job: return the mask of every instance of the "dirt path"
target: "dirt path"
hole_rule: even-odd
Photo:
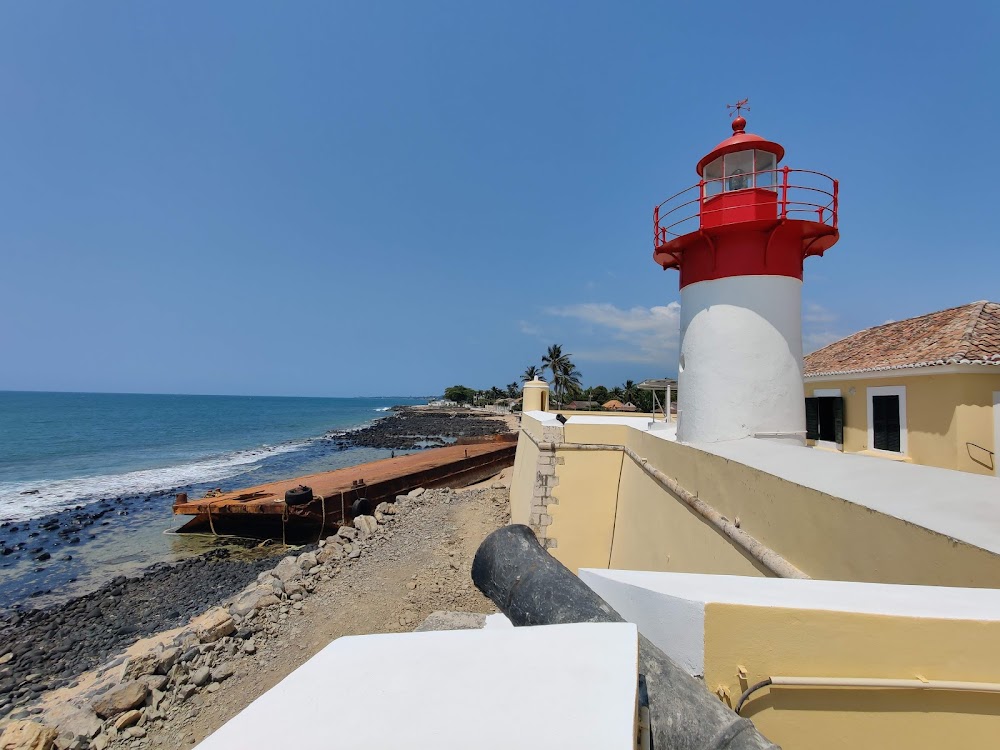
[[[234,658],[236,674],[221,684],[216,693],[201,692],[171,711],[162,719],[146,724],[146,735],[141,739],[118,738],[115,743],[125,747],[169,749],[188,748],[208,735],[332,641],[346,635],[410,631],[435,609],[487,613],[496,610],[473,586],[470,575],[473,556],[483,538],[508,521],[508,489],[496,481],[457,491],[430,490],[412,503],[358,559],[322,574],[313,592],[288,608],[286,617],[254,637],[255,654],[238,653]]]

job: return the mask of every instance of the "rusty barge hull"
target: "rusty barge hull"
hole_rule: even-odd
[[[329,533],[352,518],[352,506],[356,500],[366,498],[373,509],[379,502],[393,502],[396,496],[420,487],[430,488],[444,486],[461,487],[486,479],[513,465],[516,445],[512,437],[469,444],[457,444],[327,472],[267,484],[195,500],[178,497],[173,506],[173,514],[193,517],[178,531],[300,541]],[[313,489],[314,500],[306,505],[289,506],[284,503],[284,491],[303,483]]]

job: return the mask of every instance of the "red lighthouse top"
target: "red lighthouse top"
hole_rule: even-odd
[[[701,281],[744,275],[784,275],[801,279],[804,257],[822,254],[838,240],[838,182],[823,173],[778,166],[785,154],[782,145],[746,131],[746,119],[738,112],[747,102],[737,104],[737,116],[732,123],[733,135],[720,143],[696,164],[700,182],[667,199],[654,209],[654,260],[665,269],[677,268],[681,271],[680,287]]]
[[[733,135],[720,143],[708,154],[699,161],[696,168],[698,175],[702,177],[705,166],[728,154],[753,149],[758,149],[775,155],[775,161],[779,163],[784,156],[784,149],[780,144],[769,141],[755,134],[749,134],[745,133],[746,119],[739,115],[732,122]]]

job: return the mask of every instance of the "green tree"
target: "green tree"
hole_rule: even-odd
[[[473,403],[478,392],[473,389],[462,385],[455,385],[445,389],[444,393],[444,397],[457,403]]]
[[[591,388],[591,399],[599,404],[603,404],[609,400],[609,391],[604,385],[599,385]]]
[[[518,384],[516,382],[512,382],[507,385],[506,390],[506,394],[508,398],[515,399],[519,396]]]
[[[640,400],[640,391],[635,382],[628,379],[622,387],[623,400],[635,404]]]
[[[528,382],[532,380],[537,377],[541,377],[541,372],[536,365],[530,365],[524,372],[521,377],[522,382]]]
[[[549,370],[556,395],[556,400],[561,407],[566,395],[576,394],[581,388],[581,375],[570,359],[571,355],[562,351],[561,345],[556,344],[548,347],[546,354],[542,358],[542,370]]]

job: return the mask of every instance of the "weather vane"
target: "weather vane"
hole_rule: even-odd
[[[749,98],[745,98],[741,100],[734,104],[727,104],[727,110],[731,111],[734,110],[737,117],[741,116],[741,110],[745,110],[748,112],[750,111],[750,107],[748,106]]]

